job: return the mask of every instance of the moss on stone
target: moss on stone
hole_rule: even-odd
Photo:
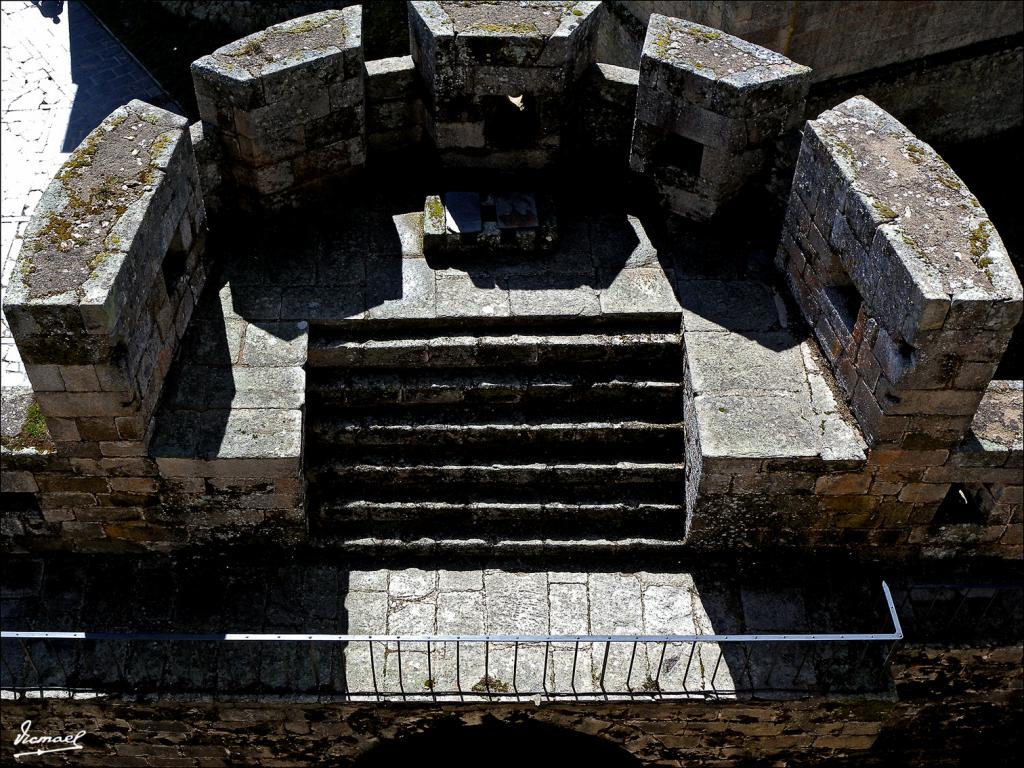
[[[319,18],[308,18],[293,26],[288,27],[285,31],[288,34],[303,34],[328,24],[333,20],[331,17],[323,17]]]
[[[692,37],[699,42],[707,42],[720,39],[722,37],[721,33],[702,29],[698,27],[687,27],[686,32]]]
[[[101,135],[97,132],[92,132],[64,163],[58,176],[62,181],[66,181],[73,175],[80,175],[82,170],[91,166],[99,146]]]
[[[478,682],[473,685],[471,690],[478,693],[491,691],[489,692],[505,693],[509,692],[510,688],[509,684],[497,678],[486,676],[481,678]]]
[[[521,23],[509,23],[505,24],[493,23],[480,23],[472,25],[468,29],[482,31],[497,34],[528,34],[538,32],[536,25],[531,22],[523,22]]]
[[[982,220],[970,231],[968,239],[970,253],[980,267],[986,266],[980,263],[981,259],[988,250],[990,239],[991,222],[987,220]]]
[[[926,150],[922,147],[912,144],[908,144],[906,150],[910,158],[915,164],[922,164],[927,156]]]
[[[443,224],[444,220],[444,209],[439,197],[432,196],[428,198],[426,205],[427,213],[432,223],[439,226]]]
[[[157,137],[150,147],[150,153],[151,157],[158,157],[174,140],[173,136],[168,132]]]
[[[37,402],[33,401],[26,410],[25,418],[18,434],[13,436],[4,436],[0,437],[3,447],[13,450],[32,448],[41,449],[49,449],[51,445],[48,429],[40,407]]]
[[[876,199],[872,201],[872,205],[881,218],[888,220],[892,220],[898,218],[898,213],[885,203]]]
[[[35,250],[39,250],[44,243],[58,250],[68,250],[65,244],[72,243],[72,223],[67,219],[51,212],[47,214],[47,221],[39,230],[36,236],[36,243]]]
[[[963,189],[963,185],[956,177],[941,173],[937,174],[937,180],[940,184],[948,189],[955,191],[959,191]]]
[[[88,262],[88,266],[90,273],[94,273],[97,268],[108,258],[111,256],[111,253],[106,251],[100,251]]]
[[[222,55],[234,58],[236,57],[261,56],[264,52],[262,45],[262,36],[256,36],[245,41],[243,45],[231,50],[223,51]]]

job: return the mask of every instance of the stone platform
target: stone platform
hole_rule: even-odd
[[[504,324],[554,320],[561,317],[616,319],[678,317],[679,307],[656,251],[639,220],[624,213],[567,211],[560,217],[560,247],[542,257],[504,253],[494,257],[446,258],[444,264],[423,256],[423,212],[380,204],[305,214],[308,218],[279,221],[272,230],[255,232],[250,243],[223,254],[229,309],[249,321],[302,321],[340,326],[367,320],[389,325],[412,321],[422,326],[450,322],[469,326],[503,319]]]

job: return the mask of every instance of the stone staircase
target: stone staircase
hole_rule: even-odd
[[[682,363],[678,320],[659,318],[637,323],[563,322],[547,328],[499,328],[472,336],[456,328],[430,327],[404,331],[372,323],[311,329],[308,361],[306,462],[310,532],[319,540],[340,544],[422,543],[459,546],[498,545],[527,549],[559,542],[574,545],[680,541],[685,527],[681,386]]]

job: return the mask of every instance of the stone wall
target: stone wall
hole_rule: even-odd
[[[410,2],[411,53],[423,84],[427,133],[445,162],[455,166],[500,168],[506,170],[544,167],[558,154],[564,129],[569,122],[568,108],[573,87],[594,60],[594,44],[602,9],[598,2],[499,4],[464,5],[456,2]]]
[[[184,19],[207,32],[217,33],[225,40],[250,35],[271,26],[297,17],[359,4],[356,0],[219,0],[213,3],[206,0],[155,0],[155,4],[168,12]],[[363,40],[368,56],[373,58],[399,56],[408,53],[408,34],[404,24],[406,16],[406,0],[375,0],[364,5]]]
[[[367,144],[370,152],[384,154],[404,151],[419,146],[422,140],[424,119],[422,99],[420,95],[420,83],[413,60],[409,55],[366,62],[366,120]]]
[[[303,765],[329,758],[342,767],[383,740],[449,727],[452,739],[461,738],[455,728],[493,722],[524,725],[538,723],[577,731],[619,746],[645,763],[680,761],[688,765],[734,764],[743,760],[798,759],[808,764],[845,755],[863,755],[875,741],[892,702],[874,700],[852,701],[754,701],[542,704],[496,704],[348,703],[279,701],[193,702],[67,701],[52,699],[45,703],[5,704],[2,717],[5,751],[11,749],[11,736],[26,718],[33,721],[33,732],[46,733],[86,730],[82,750],[69,765],[170,765],[168,761],[197,766],[223,766],[236,761],[252,765]]]
[[[25,491],[35,486],[42,517],[35,522],[50,533],[86,541],[105,537],[104,525],[130,539],[132,525],[156,493],[155,466],[145,455],[154,413],[178,343],[188,325],[206,274],[203,258],[205,212],[186,120],[136,100],[112,113],[67,160],[35,209],[5,302],[5,310],[31,380],[37,411],[47,422],[37,441],[27,447],[5,441],[4,472],[21,471],[5,482]]]
[[[194,62],[192,68],[200,116],[219,136],[225,162],[223,170],[238,192],[239,203],[248,207],[275,209],[297,205],[322,191],[325,184],[348,175],[365,164],[365,80],[361,34],[361,6],[353,6],[341,11],[328,11],[284,22],[228,45]]]
[[[1019,4],[1012,2],[936,2],[932,0],[856,3],[825,0],[769,2],[747,0],[713,3],[684,0],[612,0],[616,15],[646,26],[653,14],[663,14],[707,25],[784,54],[813,68],[812,81],[819,82],[933,55],[985,41],[1007,37],[1024,32],[1024,14]]]
[[[57,734],[86,730],[82,751],[53,764],[98,766],[183,765],[215,767],[236,764],[291,766],[328,758],[343,766],[387,740],[434,733],[455,744],[469,736],[458,729],[483,723],[527,726],[517,733],[546,736],[545,747],[557,748],[556,733],[528,730],[540,724],[590,736],[635,756],[642,764],[733,765],[778,761],[797,766],[820,765],[825,759],[866,766],[902,764],[960,765],[969,758],[1009,765],[1020,709],[1020,646],[961,648],[913,645],[902,649],[893,662],[901,701],[869,700],[658,702],[426,705],[418,703],[358,703],[273,701],[86,701],[6,702],[2,715],[5,754],[24,720],[32,720],[32,733]]]
[[[1022,290],[1006,250],[982,207],[945,162],[897,121],[866,99],[855,98],[809,122],[805,131],[777,263],[782,270],[870,444],[892,444],[911,451],[949,448],[963,438],[1022,312]]]
[[[802,2],[691,2],[687,0],[630,1],[611,0],[599,43],[599,61],[637,68],[647,23],[654,12],[707,25],[783,54],[813,68],[807,115],[812,116],[856,94],[866,95],[909,126],[919,136],[933,143],[953,143],[992,135],[1021,124],[1020,36],[1024,23],[1019,5],[999,2],[892,2],[888,3]],[[986,82],[986,88],[976,88],[977,82]]]
[[[806,128],[777,262],[817,340],[824,358],[870,447],[865,465],[803,475],[809,468],[763,455],[734,454],[735,469],[717,472],[707,462],[708,447],[700,446],[703,464],[691,460],[690,508],[707,526],[693,543],[734,543],[764,543],[791,535],[818,544],[914,546],[929,554],[947,554],[960,548],[1015,558],[1021,551],[1022,396],[1020,382],[989,382],[1021,311],[1021,287],[990,221],[960,181],[932,150],[869,101],[855,98]]]
[[[597,63],[590,68],[581,84],[574,134],[575,138],[572,148],[584,157],[600,156],[610,172],[626,169],[628,163],[639,81],[639,70]]]
[[[775,139],[800,124],[810,70],[775,53],[702,25],[652,14],[641,57],[636,116],[630,154],[630,168],[651,178],[669,210],[699,220],[711,218],[722,204],[746,187],[771,164]]]

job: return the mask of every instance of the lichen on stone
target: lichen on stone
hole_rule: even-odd
[[[537,32],[537,27],[533,23],[528,22],[524,23],[478,23],[472,25],[467,29],[487,32],[495,34],[529,34]]]
[[[81,295],[84,283],[118,246],[107,243],[107,236],[127,209],[150,189],[158,174],[153,160],[172,145],[176,137],[158,112],[147,110],[126,110],[110,117],[88,136],[62,167],[53,183],[57,188],[49,193],[57,204],[51,202],[34,223],[22,251],[20,275],[30,297],[38,298],[70,293]]]

